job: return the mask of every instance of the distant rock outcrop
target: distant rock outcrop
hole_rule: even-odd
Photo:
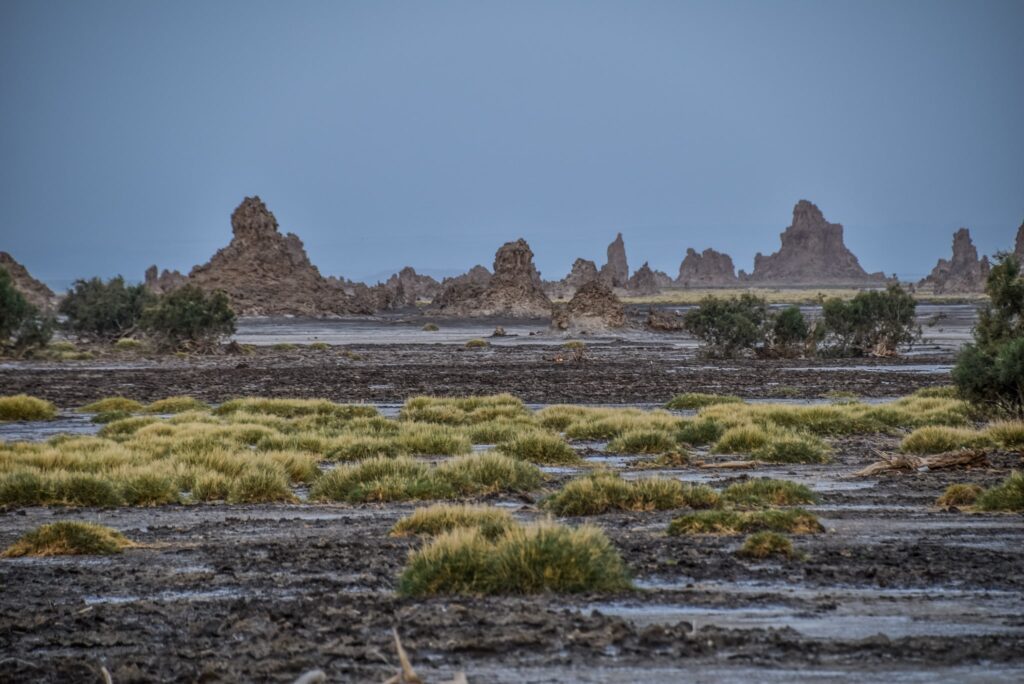
[[[625,311],[622,303],[607,284],[596,279],[583,284],[568,303],[555,306],[552,318],[552,327],[566,331],[595,331],[623,327],[626,322]]]
[[[700,253],[689,247],[680,266],[676,284],[686,287],[722,287],[731,286],[737,284],[737,278],[733,262],[729,255],[709,248]]]
[[[683,316],[673,310],[661,309],[652,307],[649,311],[646,321],[646,327],[651,330],[662,332],[679,332],[685,329]]]
[[[755,256],[753,273],[746,278],[751,282],[776,284],[845,285],[880,284],[887,279],[882,272],[869,274],[861,267],[857,258],[844,244],[842,225],[827,222],[817,206],[806,200],[801,200],[794,206],[792,223],[781,235],[781,246],[779,252],[766,256],[759,253]]]
[[[660,290],[659,280],[655,272],[650,268],[648,263],[646,261],[629,279],[626,284],[626,288],[633,294],[638,295],[646,295],[657,294]]]
[[[164,294],[180,287],[188,282],[187,277],[176,270],[169,270],[165,269],[160,273],[156,265],[152,265],[146,270],[144,281],[145,287],[155,294]]]
[[[414,268],[407,266],[397,273],[391,276],[384,285],[393,295],[393,306],[404,307],[414,307],[419,300],[433,300],[440,291],[441,284],[431,276],[417,274]]]
[[[629,270],[622,233],[618,233],[615,239],[607,248],[607,262],[600,270],[600,278],[611,287],[626,287],[629,277]]]
[[[229,296],[236,313],[252,315],[279,315],[284,314],[318,316],[373,312],[368,304],[358,298],[347,296],[339,281],[325,279],[310,262],[300,239],[292,233],[281,235],[277,221],[258,196],[245,198],[232,214],[231,220],[233,235],[231,242],[215,254],[208,263],[193,268],[188,277],[189,282],[208,290],[222,290]]]
[[[481,284],[478,272],[477,279],[471,278],[470,274],[447,281],[443,290],[435,301],[435,308],[438,313],[469,316],[497,316],[547,318],[551,313],[551,302],[542,289],[540,275],[533,263],[533,253],[524,239],[506,243],[497,251],[494,263],[494,271],[485,284]]]
[[[961,228],[954,233],[951,260],[940,259],[929,275],[918,283],[919,288],[932,291],[938,294],[944,293],[977,292],[984,290],[990,267],[987,257],[979,258],[977,250],[973,243],[968,228]]]
[[[1018,229],[1015,242],[1014,253],[1019,263],[1024,264],[1024,221]]]
[[[0,251],[0,266],[7,271],[16,290],[20,292],[29,303],[41,310],[48,310],[53,307],[55,296],[52,290],[42,282],[34,278],[23,265],[14,259],[12,255],[6,252]]]
[[[564,279],[557,281],[544,281],[544,292],[551,298],[569,298],[583,285],[599,278],[599,272],[594,261],[578,258],[574,262],[570,271]]]

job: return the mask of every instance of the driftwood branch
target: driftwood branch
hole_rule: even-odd
[[[907,454],[885,454],[876,450],[875,454],[880,457],[880,460],[852,474],[852,477],[865,477],[892,471],[919,472],[957,467],[982,466],[987,464],[987,451],[965,449],[926,456],[918,456]]]
[[[393,629],[394,642],[400,665],[400,672],[387,680],[383,684],[424,684],[423,680],[416,673],[413,668],[407,653],[402,645],[398,634],[397,629]],[[442,684],[467,684],[467,680],[465,674],[460,672],[455,675],[453,679]]]
[[[734,460],[732,461],[727,461],[711,463],[705,462],[696,463],[699,468],[710,469],[748,469],[767,464],[763,461],[755,460]]]

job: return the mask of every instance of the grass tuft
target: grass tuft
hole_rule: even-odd
[[[964,484],[958,483],[949,485],[936,501],[936,505],[941,507],[960,506],[970,506],[974,504],[983,490],[981,486],[974,484]]]
[[[665,408],[675,410],[694,410],[718,404],[736,404],[743,403],[742,399],[736,396],[730,395],[718,395],[702,393],[685,393],[676,395],[666,403]]]
[[[497,451],[504,455],[534,463],[550,465],[579,463],[581,459],[574,449],[570,446],[560,437],[550,433],[538,431],[532,431],[527,433],[517,435],[513,438],[498,445]]]
[[[977,497],[976,506],[981,511],[1024,511],[1024,471],[1013,471],[1002,483],[984,491]]]
[[[680,449],[672,433],[663,430],[647,429],[633,429],[620,434],[608,444],[606,451],[610,453],[623,454],[662,454],[679,452]]]
[[[611,472],[600,472],[570,481],[558,492],[544,501],[544,508],[559,516],[577,516],[596,515],[616,510],[623,511],[641,511],[666,510],[688,506],[694,508],[707,508],[718,504],[718,493],[705,485],[686,485],[675,479],[655,477],[628,481]]]
[[[469,340],[465,344],[466,349],[477,349],[486,348],[491,345],[485,340],[478,338]]]
[[[668,531],[670,535],[711,534],[732,535],[762,531],[801,534],[821,533],[825,530],[813,514],[801,509],[770,509],[755,511],[709,510],[684,514],[676,518],[669,524]]]
[[[450,595],[457,594],[480,595],[518,595],[544,593],[618,592],[632,588],[625,564],[612,544],[600,529],[590,526],[572,528],[550,522],[540,522],[514,527],[494,541],[489,541],[479,530],[463,528],[444,533],[410,555],[407,565],[399,579],[399,593],[409,596]]]
[[[438,325],[434,323],[426,323],[422,328],[423,331],[428,332],[436,332],[440,329]]]
[[[517,524],[511,514],[506,510],[489,506],[441,504],[436,504],[426,508],[418,508],[411,514],[400,519],[391,529],[391,536],[423,535],[434,536],[458,528],[475,528],[487,539],[492,540],[504,534]]]
[[[144,413],[155,414],[175,414],[190,411],[205,411],[210,409],[208,405],[196,399],[186,396],[175,396],[155,401],[147,405],[144,409]]]
[[[994,444],[1003,449],[1020,451],[1024,449],[1024,421],[1018,420],[1000,421],[994,422],[988,425],[985,431],[987,436]]]
[[[119,396],[114,396],[101,399],[81,407],[77,411],[85,413],[97,413],[120,412],[133,413],[143,410],[143,404],[135,400]]]
[[[75,521],[65,521],[43,525],[25,534],[3,552],[2,556],[7,557],[68,555],[106,555],[120,553],[123,549],[136,545],[120,533],[108,527],[95,524]]]
[[[742,546],[736,554],[742,557],[753,559],[763,559],[775,556],[789,558],[794,555],[793,543],[784,536],[774,532],[764,531],[755,533],[746,538]]]
[[[923,454],[933,454],[951,451],[964,448],[973,448],[989,446],[991,441],[988,435],[973,429],[941,426],[929,426],[916,429],[901,441],[900,448],[904,453]]]
[[[722,502],[736,506],[757,507],[806,505],[816,503],[816,498],[812,491],[807,486],[790,481],[761,478],[731,484],[722,493]]]
[[[23,394],[0,397],[0,422],[11,421],[43,421],[56,419],[57,408],[50,402]]]

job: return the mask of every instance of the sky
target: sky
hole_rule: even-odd
[[[632,269],[645,262],[674,276],[687,247],[724,250],[749,271],[756,252],[773,252],[799,198],[816,202],[828,220],[844,224],[847,243],[867,270],[919,277],[950,252],[953,230],[967,225],[983,254],[1011,247],[1024,208],[1024,1],[615,1],[589,0],[426,2],[0,0],[0,250],[9,251],[38,277],[61,288],[75,277],[123,275],[137,281],[149,264],[186,271],[231,240],[229,215],[245,196],[259,194],[285,230],[299,235],[323,274],[375,281],[408,264],[433,274],[458,273],[479,262],[489,266],[498,245],[521,236],[530,242],[544,278],[562,278],[577,256],[603,263],[607,244],[622,231]]]

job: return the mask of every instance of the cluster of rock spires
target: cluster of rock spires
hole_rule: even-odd
[[[700,253],[689,247],[681,264],[675,283],[683,287],[724,287],[733,286],[738,282],[732,258],[728,255],[709,248]]]
[[[921,280],[917,285],[920,289],[933,291],[935,294],[983,291],[990,269],[989,259],[984,256],[979,258],[968,229],[962,227],[953,234],[952,258],[948,260],[941,258],[928,276]],[[1020,233],[1018,233],[1018,245],[1020,242]]]
[[[543,289],[540,276],[533,262],[533,254],[526,241],[521,239],[506,243],[496,252],[493,275],[478,267],[466,275],[447,281],[434,303],[436,313],[463,316],[483,316],[537,318],[548,317],[551,312],[551,301]]]
[[[29,303],[41,310],[48,310],[52,308],[55,300],[55,295],[51,289],[40,281],[32,277],[26,268],[14,259],[12,255],[6,252],[0,251],[0,268],[5,269],[10,276],[15,289],[21,293]]]

